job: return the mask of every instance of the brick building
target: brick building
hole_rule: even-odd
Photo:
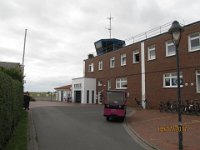
[[[129,92],[128,105],[133,106],[135,105],[135,98],[142,100],[148,99],[149,108],[158,108],[160,101],[175,100],[177,96],[176,71],[176,58],[175,47],[172,42],[170,34],[166,32],[140,41],[120,48],[116,50],[110,51],[95,57],[90,56],[85,61],[85,78],[96,78],[96,91],[98,99],[100,98],[100,94],[102,90],[111,89],[123,89]],[[191,99],[200,99],[200,21],[184,26],[184,31],[182,35],[179,48],[181,80],[181,94],[182,100]]]

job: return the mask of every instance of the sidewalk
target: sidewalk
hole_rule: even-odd
[[[128,125],[138,136],[140,138],[148,143],[157,149],[164,150],[178,150],[178,132],[176,132],[178,121],[178,114],[176,113],[160,113],[159,110],[137,110],[132,116],[128,117],[127,118]],[[196,150],[200,149],[200,116],[184,115],[182,117],[182,121],[184,129],[183,136],[183,140],[184,150]]]

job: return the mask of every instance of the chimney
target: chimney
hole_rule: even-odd
[[[88,54],[88,59],[94,58],[94,55],[92,54]]]

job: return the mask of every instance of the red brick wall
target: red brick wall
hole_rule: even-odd
[[[176,56],[174,56],[166,57],[166,53],[165,42],[169,40],[171,38],[169,34],[164,34],[151,39],[145,41],[145,58],[146,80],[146,96],[149,101],[151,109],[152,108],[158,108],[159,102],[162,100],[166,101],[169,100],[176,100],[177,98],[177,88],[164,88],[163,85],[163,74],[168,73],[176,72]],[[196,70],[200,69],[200,51],[192,52],[188,52],[188,35],[192,33],[199,32],[200,32],[200,22],[199,24],[191,26],[189,26],[185,28],[183,33],[182,34],[182,38],[180,42],[179,50],[180,64],[180,71],[182,72],[183,76],[184,83],[188,84],[188,86],[184,85],[181,89],[181,96],[182,100],[198,98],[200,99],[200,94],[196,93],[196,74],[195,70]],[[157,59],[148,61],[148,52],[147,47],[154,44],[155,44],[156,50],[156,58]],[[191,83],[193,83],[193,86],[191,86]]]
[[[85,60],[85,77],[94,77],[98,80],[102,80],[104,85],[106,85],[105,89],[107,89],[107,81],[111,80],[113,90],[116,86],[116,78],[121,77],[127,77],[128,84],[127,86],[127,90],[130,94],[130,97],[128,99],[128,103],[131,107],[135,105],[134,97],[135,98],[141,99],[141,49],[140,42],[138,42],[120,49],[116,51],[110,52],[106,54],[89,59]],[[151,108],[158,108],[160,100],[168,101],[166,100],[175,100],[177,96],[177,88],[163,88],[163,74],[168,73],[176,72],[176,56],[166,57],[166,47],[165,42],[171,39],[171,36],[167,33],[146,40],[144,41],[145,51],[145,69],[146,97],[148,100]],[[182,36],[179,49],[180,55],[180,70],[183,74],[183,79],[187,86],[184,85],[181,89],[181,95],[183,100],[187,99],[200,98],[200,93],[196,93],[196,70],[200,69],[200,51],[188,52],[188,35],[196,32],[200,32],[200,22],[185,27]],[[152,46],[150,45],[155,45],[156,51],[156,59],[148,61],[148,46]],[[140,62],[137,64],[133,64],[133,50],[139,50],[140,56]],[[120,66],[120,55],[126,52],[126,66]],[[110,58],[115,56],[115,68],[110,68]],[[88,72],[88,66],[92,61],[94,64],[94,72]],[[98,63],[99,59],[103,61],[103,70],[101,71],[98,70]],[[97,91],[102,89],[102,87],[97,87]],[[193,83],[193,86],[190,85]]]

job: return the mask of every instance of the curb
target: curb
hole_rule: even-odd
[[[140,145],[147,150],[161,150],[157,148],[148,142],[139,135],[129,124],[126,118],[125,121],[123,124],[124,127],[127,132],[134,140],[135,141]],[[134,115],[136,111],[137,110],[132,110],[128,115],[127,113],[127,117],[130,117]]]
[[[28,122],[29,120],[28,125],[28,145],[27,150],[39,150],[39,146],[37,141],[37,137],[36,130],[34,124],[34,122],[32,118],[32,112],[33,111],[29,110],[28,115]]]

